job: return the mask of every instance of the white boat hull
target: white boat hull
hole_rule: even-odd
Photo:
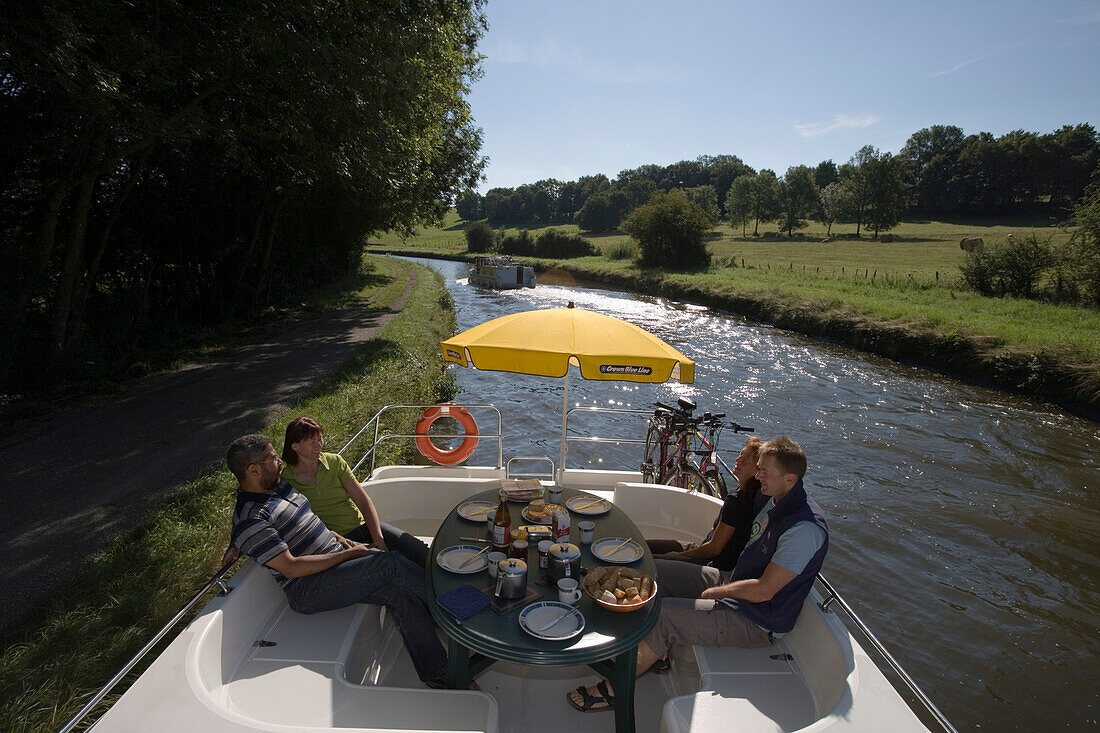
[[[497,663],[477,679],[482,691],[429,690],[418,681],[394,627],[378,606],[362,605],[311,616],[293,613],[267,570],[249,562],[229,581],[235,589],[227,596],[214,598],[95,726],[96,732],[145,730],[222,732],[251,731],[400,730],[455,731],[608,730],[612,717],[577,713],[565,703],[565,692],[594,677],[588,668],[545,668]],[[795,630],[769,649],[675,648],[672,675],[645,675],[638,681],[636,715],[639,732],[737,731],[922,731],[926,729],[835,615],[820,609],[816,591],[807,601]],[[492,485],[504,473],[497,469],[416,467],[380,468],[366,487],[385,519],[429,540],[451,508],[463,499]],[[601,471],[567,471],[564,484],[596,491],[624,508],[647,537],[696,538],[708,531],[718,506],[717,500],[673,488],[636,483],[637,474]]]

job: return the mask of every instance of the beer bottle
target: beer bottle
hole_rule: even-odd
[[[500,503],[496,510],[494,517],[491,543],[494,550],[507,553],[511,542],[511,532],[510,527],[511,521],[510,512],[507,505],[507,496],[502,490],[500,498]]]

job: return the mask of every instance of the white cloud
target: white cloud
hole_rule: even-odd
[[[626,68],[604,61],[594,61],[588,58],[577,48],[563,48],[553,40],[548,39],[529,44],[525,44],[510,40],[501,41],[486,49],[482,49],[488,63],[529,65],[539,68],[560,70],[573,76],[590,82],[630,84],[677,84],[680,78],[664,68]]]
[[[842,114],[836,114],[830,122],[819,122],[795,125],[795,129],[801,137],[816,137],[839,130],[862,129],[877,124],[882,118],[878,115],[849,116]]]

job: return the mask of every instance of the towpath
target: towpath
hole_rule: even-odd
[[[402,262],[408,273],[408,285],[391,306],[380,310],[367,303],[325,313],[216,358],[189,363],[176,370],[144,379],[105,403],[71,411],[35,428],[0,449],[0,464],[5,467],[3,502],[4,531],[0,547],[0,627],[26,610],[36,598],[63,583],[86,558],[141,522],[147,512],[222,460],[226,446],[237,436],[262,429],[272,416],[302,398],[317,382],[347,361],[403,308],[416,282],[415,270]]]

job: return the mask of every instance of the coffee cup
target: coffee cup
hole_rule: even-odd
[[[586,520],[578,523],[579,537],[580,544],[590,544],[594,538],[595,522]]]
[[[554,504],[561,504],[563,493],[562,487],[557,485],[547,487],[547,503]]]
[[[497,576],[498,564],[502,561],[506,560],[507,556],[504,552],[494,551],[487,554],[488,566],[488,571],[490,576],[496,578]]]
[[[557,581],[558,597],[560,602],[572,606],[578,603],[582,594],[578,586],[578,581],[573,578],[563,578]]]

